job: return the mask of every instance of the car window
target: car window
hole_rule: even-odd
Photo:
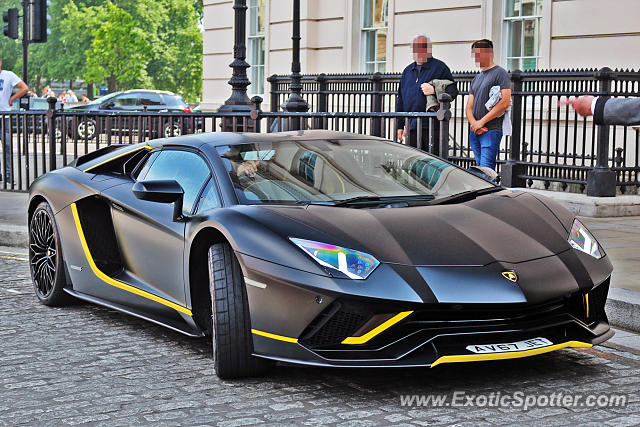
[[[183,213],[188,214],[192,212],[195,202],[203,186],[208,179],[210,174],[209,168],[204,160],[198,155],[189,151],[169,150],[165,150],[160,152],[152,163],[144,177],[144,181],[155,180],[168,180],[172,179],[178,182],[184,190]]]
[[[157,157],[160,151],[155,151],[150,153],[143,162],[143,164],[141,167],[137,167],[134,173],[133,178],[140,181],[145,179],[146,174],[147,174],[150,167],[153,163]]]
[[[168,108],[180,109],[184,109],[188,107],[187,106],[180,95],[175,95],[163,94],[162,96],[164,100],[164,102]]]
[[[50,107],[49,106],[47,99],[39,98],[33,98],[31,106],[31,110],[46,110]]]
[[[198,203],[197,212],[203,212],[210,209],[216,208],[221,206],[220,200],[216,184],[215,184],[214,180],[210,180],[202,194]]]
[[[142,93],[139,95],[139,99],[140,105],[153,106],[163,105],[163,103],[159,95],[155,93]]]
[[[113,102],[115,107],[134,107],[137,105],[137,101],[138,95],[134,93],[130,93],[128,94],[123,94],[120,96],[113,98]]]

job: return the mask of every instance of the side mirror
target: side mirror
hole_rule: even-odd
[[[487,167],[476,166],[472,166],[468,168],[469,172],[473,173],[473,174],[491,182],[495,183],[497,176],[498,178],[498,173],[492,169]]]
[[[174,203],[173,218],[173,222],[182,219],[182,214],[184,191],[178,182],[174,180],[150,180],[136,182],[133,186],[132,190],[137,199],[161,203]]]
[[[101,104],[99,108],[102,109],[110,109],[115,105],[113,101],[108,101],[107,103]]]

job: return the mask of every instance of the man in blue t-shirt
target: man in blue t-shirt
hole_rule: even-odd
[[[472,51],[476,63],[481,68],[481,72],[475,76],[470,85],[469,97],[466,106],[466,116],[471,127],[469,142],[478,166],[488,167],[495,170],[496,166],[496,160],[503,134],[503,124],[504,114],[510,104],[511,94],[511,82],[507,71],[494,63],[493,43],[489,40],[483,39],[472,43]],[[500,100],[488,110],[486,105],[490,98],[491,88],[498,85],[500,92]]]
[[[435,87],[428,82],[435,80],[447,80],[454,81],[449,67],[443,62],[431,56],[431,43],[426,35],[416,35],[412,41],[412,49],[414,61],[405,68],[402,74],[396,100],[396,112],[426,112],[427,96],[435,94]],[[408,135],[405,135],[405,118],[398,119],[398,126],[397,137],[400,142],[404,139],[408,138],[408,144],[414,147],[418,147],[417,134],[417,119],[411,119],[408,127],[409,129]],[[435,119],[424,118],[422,122],[422,150],[429,151],[429,123],[433,120],[433,143],[437,152],[439,135],[439,122]],[[458,91],[455,82],[446,86],[445,90],[455,101]]]

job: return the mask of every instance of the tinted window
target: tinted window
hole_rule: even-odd
[[[193,209],[196,199],[205,183],[209,177],[209,169],[206,163],[201,157],[194,153],[185,151],[171,150],[167,150],[159,153],[149,168],[143,179],[146,181],[151,180],[176,180],[182,187],[184,191],[183,213],[189,214]]]
[[[142,93],[139,95],[140,103],[141,105],[152,106],[162,105],[162,101],[159,95],[155,93]]]
[[[163,94],[162,96],[164,100],[164,102],[168,108],[181,109],[185,109],[187,106],[180,95],[175,95]]]
[[[493,187],[489,183],[460,168],[425,153],[400,144],[369,139],[355,140],[328,140],[259,143],[217,147],[232,181],[241,204],[274,203],[294,203],[303,201],[334,202],[360,197],[430,197],[437,199],[468,191]]]
[[[113,102],[115,107],[135,107],[137,103],[137,98],[138,98],[137,94],[133,93],[129,94],[124,94],[120,96],[113,98]]]
[[[49,107],[48,101],[46,99],[38,98],[32,98],[32,103],[30,108],[33,110],[47,110]]]
[[[215,208],[222,206],[221,205],[217,188],[214,181],[210,180],[199,201],[197,210],[200,212]]]
[[[144,165],[135,172],[134,178],[138,180],[144,180],[146,175],[147,174],[150,167],[152,165],[159,153],[159,151],[155,151],[150,154],[144,161]]]

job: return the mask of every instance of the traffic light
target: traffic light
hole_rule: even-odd
[[[3,12],[3,21],[7,24],[4,27],[4,35],[13,39],[17,39],[19,37],[18,32],[18,26],[19,14],[17,8],[12,8]]]
[[[47,41],[47,36],[50,32],[47,28],[48,21],[52,18],[47,13],[47,8],[51,4],[49,0],[32,0],[29,10],[30,25],[29,32],[29,42],[34,43],[42,43]]]

